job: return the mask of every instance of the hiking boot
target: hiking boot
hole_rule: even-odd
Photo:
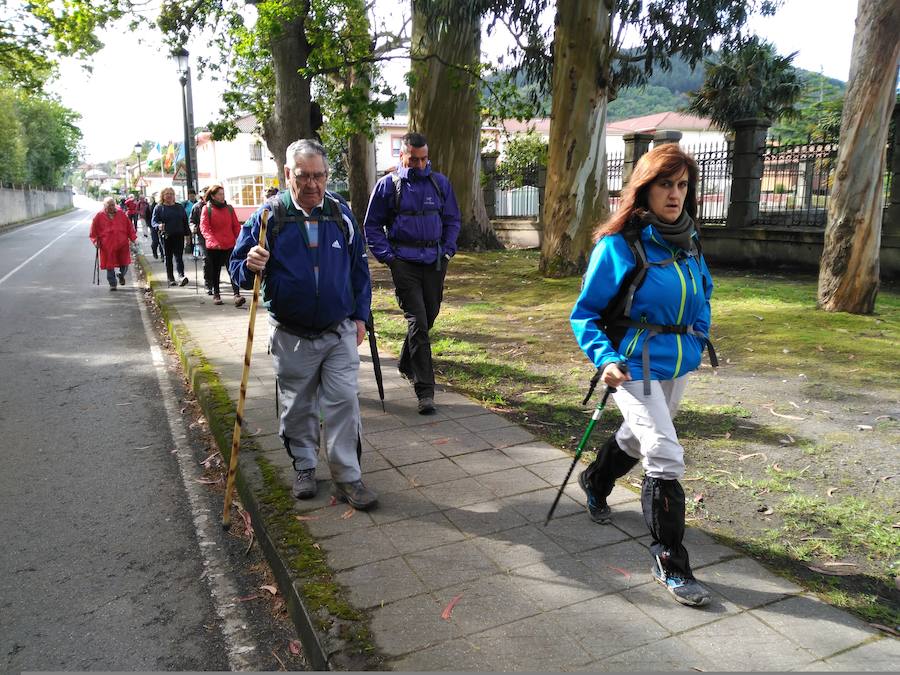
[[[578,479],[578,483],[587,496],[587,509],[591,518],[595,523],[604,524],[608,524],[611,519],[611,510],[604,499],[599,497],[589,483],[586,475],[588,470],[580,472]]]
[[[124,286],[125,284],[125,277],[123,273],[117,273],[118,284]]]
[[[213,304],[216,305],[221,305],[224,303],[223,302],[219,294],[214,294],[213,297]]]
[[[436,410],[434,403],[433,398],[429,397],[423,397],[418,400],[418,413],[422,415],[426,415],[433,414]]]
[[[372,490],[366,487],[361,480],[345,483],[334,481],[334,496],[341,501],[347,502],[354,508],[358,510],[366,510],[377,505],[378,498],[376,493]]]
[[[651,569],[651,573],[654,579],[664,587],[681,604],[689,606],[702,606],[708,604],[710,600],[710,592],[694,578],[688,578],[666,572],[657,557]]]
[[[304,470],[299,470],[293,484],[292,493],[296,499],[308,499],[314,497],[317,493],[317,482],[315,476],[315,469],[306,469]]]
[[[235,307],[240,307],[244,305],[246,301],[246,300],[243,296],[239,294],[235,294],[233,302]]]
[[[183,287],[187,285],[189,283],[189,279],[185,276],[181,276],[178,285]]]
[[[177,286],[177,284],[175,280],[173,279],[169,279],[168,281],[168,285],[169,287],[173,287]]]

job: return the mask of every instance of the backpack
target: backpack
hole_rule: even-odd
[[[340,206],[341,202],[346,206],[346,201],[338,194],[326,191],[323,205],[327,205],[327,210],[322,209],[325,216],[336,221],[343,235],[346,244],[345,248],[349,254],[352,238],[349,226],[344,220]],[[265,205],[269,207],[275,222],[270,226],[268,231],[272,237],[269,249],[274,248],[275,242],[285,223],[300,222],[296,220],[286,220],[286,210],[279,193],[265,201]]]

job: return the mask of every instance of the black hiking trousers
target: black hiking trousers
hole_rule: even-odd
[[[398,369],[413,383],[416,394],[419,399],[434,397],[435,384],[429,333],[439,313],[442,300],[444,280],[447,272],[448,260],[443,260],[439,271],[433,263],[424,264],[409,262],[395,258],[389,263],[398,303],[408,323],[408,331],[403,343]]]

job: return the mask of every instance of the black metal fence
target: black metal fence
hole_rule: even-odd
[[[768,143],[763,151],[763,166],[758,223],[762,225],[777,225],[823,227],[826,221],[828,202],[833,184],[838,145],[835,140],[811,141],[801,144],[780,144],[776,141]]]
[[[724,143],[713,143],[684,147],[685,151],[693,156],[698,165],[699,179],[697,188],[698,206],[698,222],[708,225],[724,225],[727,219],[732,183],[733,157],[731,144]]]
[[[612,213],[618,208],[620,201],[621,190],[623,186],[624,164],[624,153],[611,153],[607,155],[607,182],[609,194],[609,205],[610,213]]]

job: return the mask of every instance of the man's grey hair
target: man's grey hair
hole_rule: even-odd
[[[114,197],[109,196],[109,197],[104,198],[103,203],[104,207],[108,206],[111,203],[116,205],[116,201]]]
[[[423,134],[415,132],[409,132],[402,136],[400,149],[403,154],[408,154],[411,147],[420,148],[427,145],[427,140]]]
[[[293,169],[296,164],[297,157],[321,156],[325,166],[326,171],[329,171],[329,165],[326,151],[323,145],[314,139],[300,139],[290,144],[286,151],[286,167]]]

